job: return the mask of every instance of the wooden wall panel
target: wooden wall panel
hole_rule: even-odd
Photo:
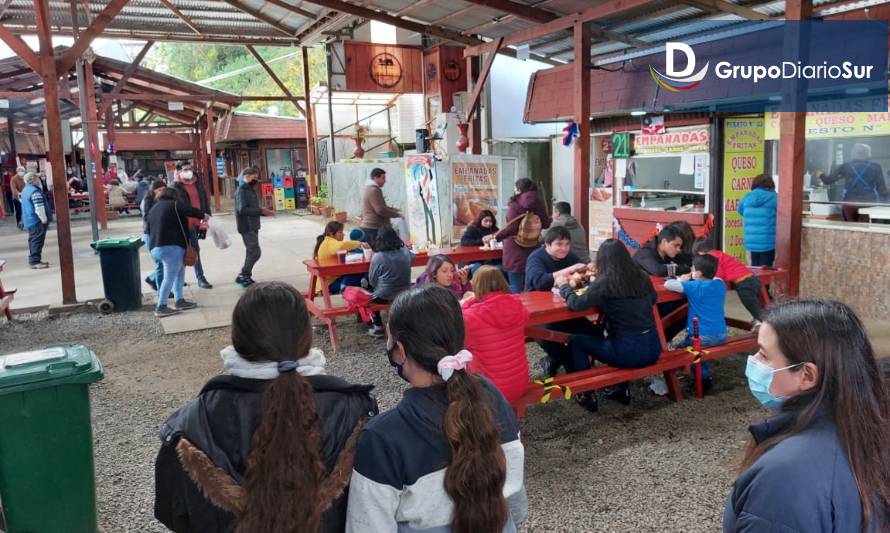
[[[396,93],[422,93],[423,60],[421,49],[416,47],[376,44],[357,41],[346,41],[344,45],[346,84],[346,91],[363,92]]]

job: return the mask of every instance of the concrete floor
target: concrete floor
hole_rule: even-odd
[[[209,241],[202,241],[202,258],[207,278],[215,287],[210,290],[197,289],[193,268],[187,268],[185,298],[198,302],[199,308],[161,320],[165,333],[175,333],[229,325],[231,312],[242,290],[234,281],[243,263],[244,247],[235,229],[234,216],[222,212],[218,216],[230,234],[232,246],[220,251]],[[283,214],[275,218],[264,218],[260,235],[263,255],[253,272],[256,280],[281,280],[292,284],[302,291],[308,290],[309,276],[301,262],[311,256],[316,236],[323,230],[323,222],[319,217]],[[13,304],[14,310],[61,305],[61,286],[56,235],[54,228],[48,233],[43,258],[51,263],[47,270],[30,270],[27,264],[27,233],[16,229],[13,218],[0,219],[0,258],[8,261],[1,276],[5,287],[19,289]],[[104,298],[98,258],[90,247],[91,237],[89,218],[79,217],[72,221],[72,231],[77,299],[82,301]],[[878,356],[890,358],[890,321],[864,320]],[[137,217],[124,217],[109,222],[109,228],[101,232],[102,237],[141,234],[141,220]],[[727,299],[727,315],[742,318],[749,317],[733,292]],[[139,253],[143,278],[152,270],[153,263],[143,247]],[[145,302],[153,302],[156,294],[143,284]]]

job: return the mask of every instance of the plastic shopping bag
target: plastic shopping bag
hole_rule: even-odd
[[[231,245],[231,241],[226,231],[222,222],[215,217],[209,217],[207,232],[216,247],[220,249],[226,249]]]

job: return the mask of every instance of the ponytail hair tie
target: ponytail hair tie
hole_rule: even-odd
[[[277,366],[278,372],[283,373],[295,371],[298,365],[296,361],[280,361]]]
[[[454,370],[464,370],[473,358],[472,354],[468,351],[464,349],[453,355],[447,356],[443,358],[438,362],[437,367],[438,372],[442,379],[447,382],[453,374]]]

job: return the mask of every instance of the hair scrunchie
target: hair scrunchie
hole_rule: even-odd
[[[448,381],[455,370],[464,370],[473,358],[472,353],[464,349],[453,355],[447,356],[441,359],[437,365],[438,372],[444,381]]]
[[[277,367],[279,373],[283,373],[295,371],[298,366],[297,361],[279,361]]]

